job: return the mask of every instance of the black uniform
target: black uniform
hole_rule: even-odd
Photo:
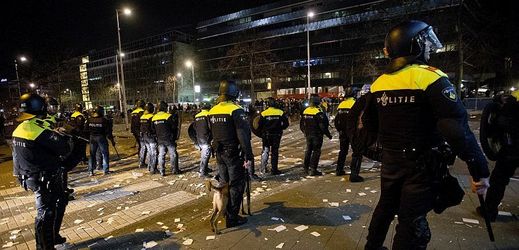
[[[131,129],[130,127],[131,132],[135,138],[136,141],[138,145],[138,152],[140,152],[141,148],[140,129],[140,119],[141,117],[144,113],[144,109],[140,108],[142,107],[136,107],[131,113]]]
[[[208,164],[212,151],[211,145],[212,139],[212,135],[209,126],[209,122],[208,118],[209,110],[204,109],[197,114],[196,113],[193,126],[196,132],[196,136],[197,142],[201,150],[201,158],[200,162],[199,171],[200,175],[205,176],[208,174],[209,169]]]
[[[112,123],[106,118],[102,116],[95,117],[89,117],[87,121],[87,125],[86,130],[90,137],[90,148],[89,171],[92,175],[97,165],[96,154],[98,149],[100,150],[102,157],[102,163],[104,174],[109,173],[109,150],[107,138],[113,142]]]
[[[158,165],[161,175],[165,175],[165,162],[166,150],[170,153],[171,168],[171,173],[180,173],[179,165],[178,160],[177,146],[176,142],[178,133],[179,133],[178,128],[178,116],[175,114],[171,114],[161,111],[154,115],[152,119],[153,129],[155,131],[157,140],[158,148]]]
[[[51,130],[46,125],[46,121],[36,118],[32,118],[21,123],[12,134],[13,138],[13,166],[14,175],[19,178],[24,188],[29,189],[35,193],[35,199],[37,211],[37,215],[35,221],[35,231],[36,245],[37,249],[54,249],[55,243],[60,242],[59,230],[61,225],[61,219],[57,218],[58,213],[57,208],[58,200],[62,198],[63,190],[60,169],[61,161],[65,159],[70,153],[72,148],[69,139]]]
[[[338,175],[344,175],[344,167],[346,159],[348,152],[350,141],[347,131],[348,117],[350,110],[354,104],[355,100],[352,96],[343,101],[339,104],[337,109],[337,113],[334,120],[334,125],[339,133],[340,149],[337,162],[336,173]]]
[[[228,224],[232,224],[238,220],[238,215],[243,196],[246,178],[245,174],[244,161],[246,160],[254,164],[254,158],[251,145],[251,132],[247,115],[241,107],[229,101],[224,101],[211,108],[208,115],[213,139],[214,149],[216,153],[220,180],[229,184],[230,193],[229,202],[227,206],[227,215],[226,219]]]
[[[152,119],[154,114],[146,112],[140,117],[140,135],[141,145],[139,157],[140,157],[139,167],[143,167],[145,163],[146,157],[148,160],[148,171],[155,171],[157,166],[157,147],[156,134],[153,126],[152,125]]]
[[[495,118],[497,126],[497,134],[499,134],[501,147],[500,151],[498,152],[497,161],[490,177],[490,186],[486,195],[486,201],[487,211],[493,221],[495,219],[498,213],[498,207],[502,200],[503,199],[506,187],[509,183],[510,179],[514,174],[519,164],[519,103],[514,97],[510,96],[505,100],[498,103],[501,107],[496,117]]]
[[[261,132],[262,138],[262,142],[263,146],[261,158],[261,166],[262,172],[266,172],[266,169],[269,156],[269,151],[272,156],[271,161],[272,173],[275,174],[279,173],[278,166],[278,161],[280,141],[284,130],[289,126],[289,122],[286,116],[283,111],[274,107],[270,107],[262,112],[261,111],[258,130]]]
[[[68,125],[72,127],[71,134],[72,134],[83,137],[87,137],[86,130],[85,131],[86,119],[82,112],[76,111],[70,116],[70,118],[68,124]],[[84,150],[79,151],[77,151],[81,153],[80,158],[83,162],[87,160],[86,153],[86,149],[87,143],[83,141],[84,142],[78,142],[78,144],[76,144],[76,147],[80,147]]]
[[[300,127],[301,131],[305,134],[306,140],[306,148],[304,162],[304,169],[307,173],[311,169],[311,175],[321,174],[317,169],[320,157],[322,144],[323,144],[323,135],[326,135],[329,139],[333,138],[328,129],[329,124],[328,119],[324,112],[319,108],[311,106],[304,110],[300,122]]]
[[[399,70],[381,75],[371,86],[371,93],[367,94],[367,107],[363,116],[363,124],[369,128],[378,128],[378,138],[382,145],[381,196],[373,215],[369,228],[366,249],[377,249],[382,246],[388,229],[396,214],[399,216],[393,243],[393,249],[425,249],[431,236],[426,217],[427,213],[433,208],[434,194],[431,172],[435,166],[429,166],[429,162],[424,162],[424,156],[430,149],[443,143],[443,139],[438,135],[439,131],[462,160],[466,161],[472,176],[476,179],[489,177],[487,163],[468,124],[466,111],[454,88],[444,73],[427,65],[409,64]]]

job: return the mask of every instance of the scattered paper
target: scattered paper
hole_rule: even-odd
[[[271,217],[271,220],[277,221],[280,219],[277,217]]]
[[[282,225],[278,226],[272,229],[269,229],[267,230],[279,232],[286,230],[286,226]]]
[[[14,230],[9,233],[12,235],[13,235],[17,234],[21,232],[21,230]]]
[[[193,239],[187,239],[181,244],[186,245],[191,245],[193,243]]]
[[[152,212],[150,211],[144,211],[140,214],[143,215],[148,215]]]
[[[366,196],[366,193],[362,192],[358,193],[359,196]]]
[[[167,230],[166,229],[165,233],[167,237],[169,237],[173,235],[173,233],[171,231]]]
[[[479,224],[479,221],[475,219],[463,218],[462,217],[463,222],[467,223],[478,224]]]
[[[132,172],[132,175],[135,177],[141,177],[145,174],[137,172],[136,172]]]
[[[161,228],[166,230],[170,228],[167,226],[162,226]]]
[[[455,221],[454,223],[456,224],[463,225],[464,223],[463,222]]]
[[[13,235],[9,237],[9,239],[14,240],[17,238],[17,235]]]
[[[156,222],[157,225],[164,225],[164,223],[160,222]]]
[[[140,229],[136,229],[135,232],[142,232],[145,230],[142,228],[138,228]]]
[[[145,242],[143,245],[144,248],[149,249],[147,248],[152,248],[158,245],[158,243],[154,241],[149,241],[151,242]]]
[[[79,224],[83,222],[83,220],[78,219],[74,221],[74,224]]]
[[[15,244],[12,242],[8,242],[1,247],[3,248],[8,248],[13,246]]]
[[[319,237],[321,235],[319,233],[314,231],[315,232],[309,233],[312,235],[316,237]]]
[[[322,199],[323,203],[327,203],[328,201],[328,199],[323,199],[323,201]]]
[[[367,190],[370,190],[370,187],[366,187],[363,189]]]
[[[184,225],[180,223],[180,224],[177,225],[177,228],[180,229],[184,226]]]
[[[341,202],[346,203],[348,202],[348,200],[344,200]]]
[[[276,248],[279,249],[283,248],[284,244],[285,243],[281,243],[277,245]]]
[[[104,208],[100,208],[96,211],[101,212],[103,209],[104,211]]]
[[[206,236],[206,240],[214,240],[215,238],[215,236],[213,235],[209,235],[211,236]]]
[[[174,221],[176,223],[180,222],[180,218],[175,218]]]
[[[308,226],[304,225],[300,225],[300,226],[293,228],[296,230],[300,232],[305,230],[308,229]]]
[[[374,190],[369,191],[372,193],[376,193],[378,191]]]
[[[345,215],[342,216],[345,221],[349,221],[353,219],[349,216]]]
[[[351,189],[346,189],[347,194],[348,193],[351,193],[352,192]]]
[[[335,207],[339,207],[339,202],[333,202],[329,203],[330,206]]]

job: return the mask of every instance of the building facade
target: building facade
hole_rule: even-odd
[[[457,67],[456,54],[457,42],[456,21],[460,0],[382,1],[357,0],[285,0],[217,17],[198,23],[196,44],[198,58],[202,68],[200,74],[203,88],[216,92],[218,79],[225,75],[235,75],[250,96],[251,81],[254,81],[253,90],[259,98],[274,95],[290,97],[304,97],[307,90],[307,49],[310,48],[311,82],[311,92],[318,92],[324,95],[336,95],[342,90],[342,86],[370,83],[381,73],[386,62],[382,52],[384,38],[389,28],[403,20],[416,19],[425,21],[434,27],[445,48],[433,57],[431,64],[441,68],[454,77]],[[307,16],[311,12],[313,17]]]

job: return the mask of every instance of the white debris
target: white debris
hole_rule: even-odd
[[[157,225],[164,225],[164,223],[160,222],[156,222]]]
[[[456,224],[463,225],[464,223],[463,222],[455,221],[454,223]]]
[[[277,221],[281,218],[276,217],[271,217],[271,220]]]
[[[120,210],[123,208],[120,206],[119,206],[115,209]]]
[[[140,214],[143,215],[148,215],[152,212],[150,211],[144,211]]]
[[[305,230],[308,229],[308,226],[304,225],[300,225],[300,226],[293,228],[296,230],[300,232]]]
[[[343,215],[342,217],[345,221],[349,221],[353,219],[351,217],[347,215]]]
[[[175,218],[174,221],[176,223],[180,222],[180,218]]]
[[[345,178],[341,178],[340,182],[341,180],[341,182],[345,181]]]
[[[11,240],[15,240],[17,237],[17,235],[13,235],[8,238]]]
[[[11,235],[15,235],[21,232],[21,230],[14,230],[10,232]]]
[[[351,193],[352,192],[351,189],[346,189],[347,194],[348,193]]]
[[[103,209],[104,211],[104,208],[100,208],[96,211],[101,212]]]
[[[369,192],[373,193],[377,193],[377,190],[372,190]]]
[[[498,215],[503,216],[512,216],[512,213],[510,212],[502,211],[498,211]]]
[[[282,225],[278,226],[272,229],[268,229],[268,230],[273,231],[275,231],[279,233],[280,232],[286,230],[286,226]]]
[[[8,248],[13,246],[15,244],[12,242],[8,242],[1,247],[3,248]]]
[[[206,236],[206,240],[214,240],[215,239],[215,235],[208,235],[210,236]]]
[[[328,199],[323,199],[323,201],[322,199],[323,203],[327,203],[328,201]]]
[[[132,172],[132,175],[135,177],[141,177],[145,174],[137,172],[136,172]]]
[[[279,249],[283,248],[284,244],[285,243],[281,243],[277,245],[276,248]]]
[[[315,232],[309,233],[312,235],[316,237],[319,237],[321,235],[319,233],[314,231]]]
[[[147,249],[150,248],[152,248],[158,245],[158,243],[154,241],[149,241],[151,242],[144,242],[143,247]]]
[[[139,233],[137,232],[142,232],[145,230],[142,228],[138,228],[140,229],[136,229],[135,232]]]
[[[173,233],[171,231],[167,230],[166,229],[165,233],[167,237],[169,237],[173,235]]]
[[[370,187],[365,187],[364,190],[370,190]]]
[[[479,224],[479,221],[475,219],[463,218],[462,217],[463,222],[467,223],[478,224]]]
[[[184,240],[182,244],[185,245],[191,245],[193,243],[193,239],[186,239],[185,242]]]
[[[93,204],[90,204],[86,207],[90,208],[96,205],[96,203],[91,203]]]
[[[78,219],[74,221],[74,224],[79,224],[83,222],[83,220]]]
[[[335,207],[339,207],[339,202],[333,202],[329,203],[330,206]]]
[[[184,225],[180,223],[180,224],[177,225],[177,228],[180,229],[184,226]]]
[[[346,203],[348,202],[348,200],[344,200],[341,202]]]
[[[170,228],[167,226],[162,226],[161,228],[166,230]]]

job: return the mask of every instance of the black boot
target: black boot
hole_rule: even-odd
[[[352,156],[352,161],[350,165],[351,172],[349,180],[351,181],[349,182],[363,182],[364,180],[364,178],[360,176],[359,176],[362,160],[362,156],[358,157],[359,156],[354,156],[353,158]]]
[[[226,228],[230,228],[242,225],[248,222],[247,218],[243,217],[242,217],[238,215],[236,218],[230,218],[226,219]]]
[[[321,172],[316,169],[312,169],[311,174],[310,172],[310,176],[321,176],[323,175],[322,172]]]

